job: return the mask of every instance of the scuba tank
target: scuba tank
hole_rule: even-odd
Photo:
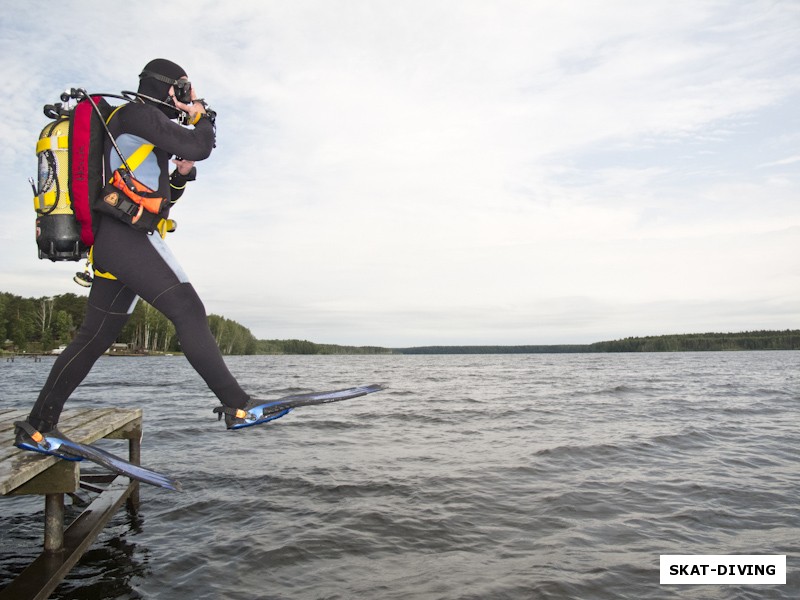
[[[77,261],[87,256],[88,248],[80,240],[80,226],[75,217],[69,191],[69,167],[70,111],[58,104],[45,106],[44,114],[53,120],[43,128],[36,146],[36,152],[38,160],[38,185],[34,184],[33,178],[29,179],[34,195],[33,201],[36,214],[36,236],[39,258],[54,261]]]

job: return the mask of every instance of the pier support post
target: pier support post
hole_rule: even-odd
[[[65,512],[64,501],[65,493],[55,493],[45,495],[45,520],[44,543],[44,550],[51,553],[60,552],[64,549],[64,520]]]
[[[139,465],[141,464],[141,430],[138,436],[134,436],[129,439],[129,461],[134,464]],[[140,503],[140,497],[139,493],[140,489],[140,482],[131,480],[131,484],[132,488],[131,493],[128,499],[128,505],[131,510],[138,511]]]

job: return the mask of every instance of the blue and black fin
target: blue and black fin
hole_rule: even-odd
[[[216,407],[214,411],[220,419],[224,416],[229,429],[239,429],[274,420],[287,414],[291,409],[299,407],[330,403],[354,398],[380,391],[384,389],[383,385],[374,384],[370,385],[325,392],[315,392],[304,394],[288,396],[277,400],[265,402],[255,399],[251,400],[247,407],[243,409],[236,409],[229,407]]]
[[[46,433],[41,433],[25,421],[19,421],[14,423],[17,428],[15,445],[20,448],[72,461],[88,460],[110,471],[144,483],[176,491],[181,491],[181,486],[178,481],[168,476],[132,463],[104,450],[89,444],[82,444],[69,439],[57,430]]]

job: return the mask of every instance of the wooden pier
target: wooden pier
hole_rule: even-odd
[[[116,511],[127,501],[134,510],[139,506],[138,483],[121,476],[80,477],[80,465],[93,463],[72,462],[19,449],[14,446],[14,421],[23,419],[29,414],[27,410],[0,409],[0,496],[34,494],[43,496],[45,505],[43,552],[18,577],[0,592],[0,600],[46,599],[94,541]],[[81,409],[65,410],[59,423],[59,430],[76,442],[91,443],[101,438],[128,439],[129,461],[139,464],[142,429],[142,409],[128,410],[110,409],[97,410]],[[89,506],[65,529],[65,495],[76,493],[80,488],[98,494]]]

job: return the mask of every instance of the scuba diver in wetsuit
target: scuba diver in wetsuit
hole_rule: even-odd
[[[256,403],[240,386],[227,367],[209,327],[204,305],[192,285],[160,235],[133,227],[112,215],[94,211],[95,240],[92,252],[95,277],[88,299],[85,317],[74,339],[57,358],[27,420],[17,426],[17,443],[31,437],[31,430],[43,433],[54,432],[65,402],[87,375],[96,361],[116,340],[140,297],[165,315],[174,325],[185,356],[224,406],[215,410],[225,417],[228,428],[242,422],[240,410]],[[146,142],[155,146],[135,172],[137,179],[168,200],[159,216],[166,220],[171,206],[182,194],[187,182],[195,179],[194,162],[208,158],[215,144],[214,127],[181,66],[164,59],[157,59],[148,63],[141,74],[136,100],[122,106],[108,121],[109,130],[125,155]],[[106,182],[121,161],[109,141],[105,140]],[[179,110],[188,113],[189,129],[174,121],[180,115]],[[173,156],[176,168],[170,175],[170,160]]]

